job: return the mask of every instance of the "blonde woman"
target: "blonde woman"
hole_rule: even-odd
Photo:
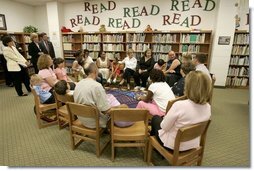
[[[130,48],[131,49],[128,49],[127,53],[127,57],[124,58],[124,60],[119,62],[120,63],[124,63],[125,65],[123,74],[123,78],[119,84],[121,86],[123,85],[125,80],[127,80],[127,89],[130,89],[130,80],[131,76],[133,76],[136,70],[137,63],[137,59],[134,56],[134,50]]]
[[[39,56],[43,54],[43,53],[39,46],[39,41],[38,34],[34,33],[31,33],[30,38],[32,42],[28,45],[28,52],[31,57],[31,63],[32,63],[35,70],[36,75],[37,74],[39,70],[38,71],[37,63]]]
[[[174,150],[174,144],[176,135],[178,130],[182,127],[202,122],[209,120],[211,115],[211,107],[208,102],[211,96],[212,85],[208,76],[200,71],[192,71],[185,77],[185,88],[184,93],[187,97],[187,100],[183,100],[175,102],[163,119],[157,115],[152,118],[152,128],[151,135],[155,135],[160,144],[165,148],[169,150]],[[200,138],[195,138],[195,139],[181,143],[180,147],[180,151],[185,151],[193,148],[197,148],[199,146]]]

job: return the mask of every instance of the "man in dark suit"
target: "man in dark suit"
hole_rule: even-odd
[[[44,54],[49,54],[53,60],[55,58],[55,54],[54,49],[52,42],[48,41],[48,38],[46,33],[41,33],[42,40],[41,41],[39,44],[39,45],[41,49]]]

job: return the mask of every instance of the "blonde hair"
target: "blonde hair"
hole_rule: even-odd
[[[127,51],[128,56],[129,54],[134,52],[135,51],[131,48],[130,47]]]
[[[186,76],[185,81],[184,93],[187,97],[187,98],[198,104],[206,104],[209,100],[211,96],[212,83],[207,75],[200,71],[192,71]]]
[[[47,54],[43,54],[38,58],[37,65],[38,69],[40,70],[44,69],[48,69],[51,65],[50,61],[51,59],[51,57]]]
[[[31,41],[35,41],[33,40],[38,37],[38,34],[36,33],[31,33],[30,36]]]
[[[30,83],[33,87],[34,86],[37,85],[43,81],[43,78],[41,76],[37,74],[33,74],[32,76],[31,74]]]

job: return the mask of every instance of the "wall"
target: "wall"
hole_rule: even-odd
[[[38,29],[38,31],[39,33],[44,32],[48,34],[49,33],[48,28],[48,23],[47,12],[46,5],[42,5],[44,6],[38,6],[34,7],[35,11],[34,15],[35,17],[35,24]]]
[[[82,26],[85,31],[98,31],[100,25],[103,23],[108,31],[136,30],[140,31],[144,30],[149,23],[153,29],[164,30],[175,30],[177,29],[184,30],[192,28],[197,29],[212,29],[214,25],[216,10],[217,12],[217,5],[216,7],[217,0],[202,0],[198,1],[194,0],[187,1],[179,0],[167,0],[156,2],[153,0],[130,0],[126,1],[120,0],[108,1],[97,0],[93,1],[88,1],[66,4],[64,4],[64,22],[66,27],[70,28],[74,31],[78,31]],[[199,25],[199,19],[199,15],[201,20]],[[137,16],[138,14],[142,14],[142,16]],[[94,11],[91,10],[94,6]],[[193,18],[193,24],[191,23]],[[213,8],[214,3],[215,7]]]
[[[5,15],[6,23],[7,27],[7,31],[11,31],[22,32],[24,27],[30,25],[31,25],[35,26],[34,7],[26,5],[19,3],[14,2],[7,0],[0,0],[0,13]]]

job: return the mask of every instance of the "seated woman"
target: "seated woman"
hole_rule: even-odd
[[[164,116],[165,114],[167,105],[169,100],[175,99],[175,97],[171,89],[165,81],[165,77],[162,71],[161,70],[153,69],[150,73],[150,78],[152,82],[148,89],[148,93],[147,96],[142,96],[137,100],[143,100],[139,102],[136,108],[143,108],[149,110],[150,114],[153,115]]]
[[[188,73],[195,70],[195,68],[194,64],[191,63],[193,62],[186,62],[181,64],[181,68],[180,72],[182,76],[183,77],[179,79],[171,88],[174,94],[179,97],[179,96],[183,96],[184,94],[184,90],[185,78]]]
[[[76,86],[74,82],[67,76],[66,69],[64,67],[64,59],[62,58],[54,58],[54,62],[53,60],[54,66],[54,72],[56,75],[58,80],[65,80],[70,85],[70,89],[73,90],[74,90],[75,86]]]
[[[124,83],[125,79],[127,80],[127,88],[129,91],[130,87],[130,80],[131,76],[133,76],[136,70],[137,63],[137,59],[134,56],[133,51],[134,53],[133,49],[129,48],[131,49],[128,49],[127,53],[127,57],[125,57],[123,61],[119,61],[120,64],[123,63],[125,64],[123,76],[123,78],[119,84],[121,87]]]
[[[99,72],[100,73],[102,74],[102,78],[106,80],[109,78],[109,72],[110,62],[108,58],[106,56],[105,52],[101,51],[100,50],[99,55],[96,61],[96,64],[98,68]]]
[[[148,78],[151,70],[154,68],[155,62],[152,56],[152,53],[151,49],[147,49],[144,54],[144,57],[141,58],[137,66],[137,70],[134,75],[134,78],[136,86],[135,89],[139,89],[144,90],[146,87]],[[140,79],[142,83],[141,86],[140,88]]]
[[[211,107],[208,102],[211,96],[211,91],[212,89],[210,80],[207,75],[199,71],[191,71],[185,78],[185,94],[188,99],[175,102],[164,118],[159,117],[155,116],[152,119],[152,128],[151,135],[154,135],[162,146],[168,150],[174,150],[174,144],[177,132],[179,128],[186,126],[206,121],[210,119],[211,113]],[[198,147],[199,146],[200,138],[197,138],[192,140],[181,143],[180,147],[180,151],[183,151]]]
[[[59,81],[57,78],[56,74],[54,72],[51,67],[53,65],[53,61],[51,57],[47,54],[44,54],[39,57],[37,64],[39,70],[38,75],[39,75],[43,78],[42,87],[45,90],[51,91],[52,94],[52,88],[53,88],[55,84]]]
[[[166,81],[169,85],[171,87],[173,86],[175,82],[176,82],[182,77],[180,73],[181,62],[180,61],[176,56],[174,51],[170,51],[168,54],[168,59],[167,63],[166,70],[164,73],[166,77]]]

